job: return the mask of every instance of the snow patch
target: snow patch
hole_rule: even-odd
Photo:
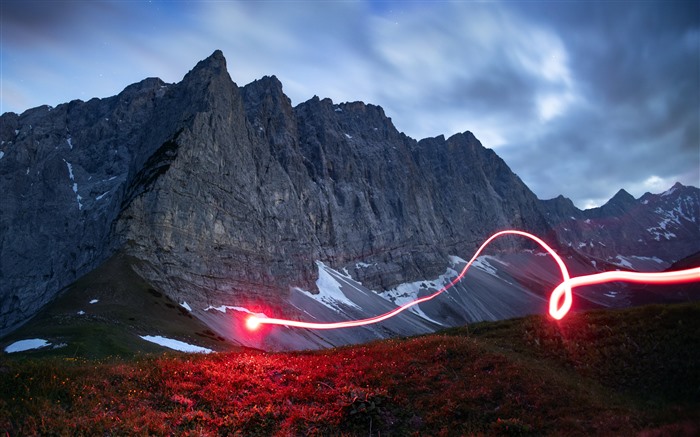
[[[497,269],[490,264],[489,264],[487,256],[480,256],[472,263],[472,267],[477,268],[493,276],[497,276]]]
[[[12,353],[19,352],[46,347],[52,344],[46,340],[42,339],[27,339],[23,340],[17,341],[5,347],[4,351],[7,353]]]
[[[100,195],[95,198],[96,201],[98,201],[105,197],[109,192],[110,191],[107,191]]]
[[[180,303],[180,306],[184,308],[188,311],[191,312],[192,310],[190,306],[188,305],[186,301],[182,301],[184,302]]]
[[[142,339],[159,345],[165,347],[182,352],[193,353],[211,353],[215,351],[207,348],[186,343],[181,341],[168,338],[160,336],[150,336],[140,336]]]
[[[355,265],[356,268],[358,269],[363,268],[367,268],[376,265],[376,263],[370,264],[369,264],[362,262],[357,262]]]
[[[655,256],[651,257],[637,256],[633,256],[631,257],[639,260],[650,261],[652,261],[660,264],[664,264],[665,262],[661,259]]]
[[[204,311],[216,310],[220,312],[225,313],[230,310],[241,312],[254,315],[258,317],[268,317],[263,313],[257,313],[250,310],[246,308],[238,306],[221,305],[217,307],[211,306],[207,307]]]
[[[79,210],[82,210],[82,204],[81,202],[82,198],[78,193],[78,185],[75,181],[72,164],[67,161],[63,159],[67,166],[70,180],[73,182],[72,189],[75,194],[76,192],[76,199],[78,204]]]
[[[352,139],[352,136],[346,133],[344,135],[347,137],[345,138]]]
[[[451,255],[449,255],[448,258],[450,262],[453,267],[459,264],[465,264],[468,262],[467,261],[457,256]]]
[[[335,108],[334,111],[337,112],[342,112],[344,111],[340,108]]]
[[[627,256],[617,255],[616,257],[610,259],[613,264],[630,269],[637,270],[646,270],[645,265],[648,266],[648,264],[642,264],[651,262],[663,265],[667,265],[665,261],[655,256],[653,257],[638,256],[636,255]]]
[[[342,306],[346,306],[361,310],[363,309],[346,297],[342,290],[341,285],[329,272],[330,268],[320,261],[316,261],[318,268],[319,276],[316,285],[319,292],[317,294],[313,294],[305,290],[299,289],[298,290],[329,308],[339,312],[343,310]],[[338,273],[340,275],[350,278],[349,276]]]
[[[676,187],[671,187],[670,189],[662,193],[661,196],[667,196],[675,192],[676,191]]]
[[[99,302],[99,299],[93,299],[88,302],[91,304],[95,304]]]
[[[70,181],[74,181],[74,177],[72,164],[68,162],[64,159],[64,161],[66,164],[68,169]]]
[[[67,144],[68,144],[70,149],[72,150],[73,148],[72,142],[72,138],[69,136],[67,139]]]
[[[429,288],[436,290],[451,282],[459,273],[453,268],[447,268],[444,274],[433,280],[425,280],[401,284],[392,289],[379,293],[380,296],[398,306],[412,302],[418,299],[421,290],[428,290]],[[413,313],[436,324],[445,326],[445,324],[431,318],[419,308],[419,303],[408,308]],[[450,261],[454,267],[458,264],[465,264],[468,262],[456,256],[449,256]],[[476,265],[473,262],[472,266]]]
[[[221,305],[217,307],[209,305],[204,311],[206,311],[215,310],[224,313],[226,313],[228,309],[237,310],[238,307],[231,306]]]
[[[4,152],[2,151],[0,151],[0,158],[1,160],[4,156]]]
[[[85,313],[85,311],[81,310],[76,313],[79,315],[84,315]]]
[[[630,269],[633,269],[633,267],[629,260],[621,255],[617,255],[615,259],[617,259],[617,261],[613,260],[613,264]]]
[[[646,230],[653,236],[656,241],[660,241],[662,237],[667,240],[669,240],[676,237],[676,234],[672,232],[668,231],[663,231],[662,229],[664,228],[655,227],[651,227],[653,228],[647,228]]]

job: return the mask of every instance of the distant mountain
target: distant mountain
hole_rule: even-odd
[[[0,208],[0,335],[17,328],[74,282],[115,257],[128,257],[130,268],[152,288],[175,302],[192,305],[192,314],[225,337],[249,346],[213,308],[237,308],[227,312],[255,311],[298,317],[304,311],[315,317],[353,317],[395,305],[401,293],[356,298],[372,308],[349,310],[351,299],[329,312],[317,306],[325,285],[317,283],[322,272],[348,276],[356,286],[374,295],[451,272],[450,256],[466,257],[494,231],[514,227],[544,236],[575,259],[580,269],[594,270],[609,262],[617,265],[656,264],[659,269],[699,249],[698,188],[678,186],[661,195],[648,194],[637,200],[622,191],[601,208],[580,212],[565,197],[541,202],[492,150],[484,148],[471,132],[416,141],[397,131],[381,107],[359,102],[338,104],[316,97],[293,107],[274,75],[239,88],[230,78],[222,52],[216,51],[174,85],[153,77],[129,86],[115,97],[33,108],[20,115],[8,112],[0,117],[0,191],[5,193]],[[513,265],[497,272],[499,288],[514,284],[533,293],[532,299],[490,311],[485,304],[469,316],[440,316],[450,308],[434,306],[412,312],[394,328],[376,329],[368,336],[333,337],[307,333],[268,340],[280,346],[337,344],[460,323],[540,311],[543,290],[557,280],[555,272],[533,277]],[[512,239],[499,242],[495,248],[506,254],[533,248],[526,242]],[[467,302],[451,307],[468,310]],[[421,294],[431,286],[408,293]]]
[[[613,198],[601,207],[583,211],[576,209],[568,199],[560,197],[542,202],[547,219],[559,242],[595,260],[609,262],[629,269],[660,270],[677,261],[700,250],[700,192],[698,188],[678,183],[662,194],[647,193],[638,199],[621,189]]]

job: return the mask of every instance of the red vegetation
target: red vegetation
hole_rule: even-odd
[[[139,435],[383,435],[462,435],[505,434],[630,435],[645,430],[692,432],[698,428],[691,418],[699,406],[692,391],[680,402],[659,397],[652,409],[638,404],[651,401],[633,394],[635,385],[654,380],[660,365],[687,376],[677,384],[695,385],[691,363],[671,359],[678,345],[669,341],[665,352],[666,327],[688,326],[685,341],[697,341],[699,306],[666,314],[635,312],[598,316],[572,315],[566,327],[535,317],[458,329],[447,333],[316,352],[278,353],[247,352],[206,355],[183,355],[136,359],[132,362],[102,363],[53,359],[0,361],[0,433],[11,435]],[[606,381],[617,364],[604,358],[616,355],[632,379],[625,381]],[[649,334],[633,325],[640,315],[654,322]],[[639,366],[641,355],[650,358],[650,362]],[[655,390],[656,384],[647,384],[647,390]]]

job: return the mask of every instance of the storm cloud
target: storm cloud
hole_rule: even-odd
[[[176,83],[195,63],[220,47],[225,53],[232,78],[241,86],[264,75],[277,74],[295,105],[316,95],[338,102],[360,100],[382,106],[400,130],[416,139],[471,130],[486,147],[493,148],[541,199],[563,194],[582,207],[601,205],[622,187],[636,196],[669,188],[675,181],[700,186],[700,5],[697,1],[561,2],[154,2],[46,2],[2,1],[2,74],[0,111],[21,112],[33,106],[114,95],[129,84],[154,75]]]

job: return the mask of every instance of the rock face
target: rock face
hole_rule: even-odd
[[[19,116],[12,113],[3,114],[0,120],[0,186],[3,194],[0,210],[0,332],[4,332],[32,315],[61,289],[95,267],[115,249],[109,226],[118,216],[131,170],[142,155],[148,156],[148,127],[166,86],[158,79],[148,79],[128,87],[118,96],[101,100],[75,101],[52,108],[45,106],[29,110]]]
[[[638,218],[638,209],[673,207],[652,194],[638,201],[623,193],[598,210],[581,212],[563,198],[541,202],[492,150],[484,148],[470,132],[415,141],[397,130],[380,107],[359,102],[338,104],[316,97],[293,108],[274,75],[240,88],[230,79],[222,52],[216,51],[174,85],[151,78],[130,86],[115,97],[31,109],[20,115],[7,113],[0,118],[0,192],[5,193],[0,209],[0,335],[18,326],[67,286],[117,252],[133,257],[138,274],[177,302],[198,302],[201,307],[223,304],[270,308],[285,315],[293,287],[314,290],[318,260],[376,290],[443,274],[449,254],[468,256],[493,231],[511,227],[551,236],[565,246],[599,238],[625,237],[626,221],[615,218],[628,213]],[[698,189],[678,187],[691,193],[678,218],[690,235],[698,236]],[[676,223],[648,220],[639,222],[634,235],[655,224],[667,233],[658,234],[663,241]],[[585,221],[589,219],[609,227],[607,235]],[[522,242],[506,240],[500,247],[518,246]],[[568,219],[577,223],[562,231]],[[647,253],[657,253],[652,240]],[[681,248],[697,246],[697,238]],[[581,249],[592,256],[599,252]]]

